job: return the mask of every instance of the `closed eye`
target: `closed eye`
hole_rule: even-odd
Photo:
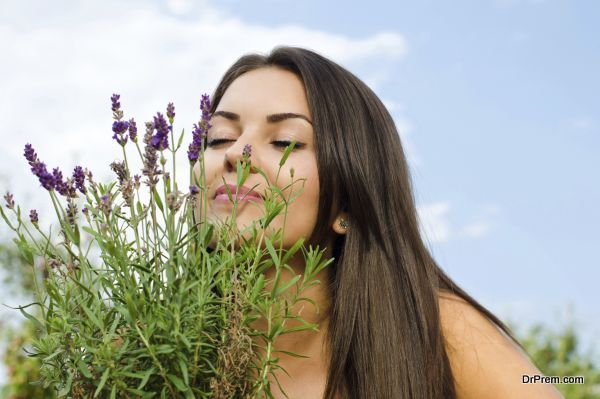
[[[274,144],[279,147],[284,149],[288,147],[293,142],[289,141],[275,141],[271,143]],[[296,142],[294,149],[298,149],[303,147],[304,145],[304,143],[300,143]]]
[[[208,146],[206,147],[212,147],[225,142],[229,141],[233,141],[235,140],[225,139],[215,139],[208,141],[206,145]]]
[[[231,141],[235,141],[236,140],[226,139],[212,139],[214,140],[210,140],[207,144],[208,147],[213,147],[223,143]],[[274,141],[271,143],[278,147],[284,149],[288,147],[291,143],[291,141]],[[304,147],[305,143],[299,143],[297,142],[294,147],[294,149],[298,149]]]

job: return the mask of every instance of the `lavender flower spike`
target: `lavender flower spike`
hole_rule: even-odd
[[[171,102],[170,102],[167,107],[167,116],[170,125],[173,125],[175,114],[175,108],[173,103]]]
[[[129,137],[133,142],[137,142],[137,126],[135,121],[132,117],[129,121]]]
[[[251,155],[251,146],[250,144],[246,144],[243,149],[242,156],[246,159],[250,157]]]
[[[123,134],[129,129],[129,122],[125,121],[114,121],[113,124],[112,129],[114,133],[112,138],[116,140],[121,146],[125,146],[127,142],[128,136]]]
[[[56,189],[61,195],[65,197],[69,195],[69,189],[68,184],[64,181],[63,180],[62,172],[58,168],[54,168],[53,171],[53,175],[55,184],[54,185]]]
[[[116,121],[120,121],[121,120],[123,116],[123,112],[120,108],[121,105],[119,101],[121,95],[117,94],[113,94],[111,98],[111,108],[113,112],[113,117]]]
[[[200,106],[202,113],[201,119],[197,125],[195,123],[192,133],[193,140],[188,149],[188,158],[191,164],[193,164],[197,161],[200,151],[203,147],[203,141],[206,137],[208,133],[208,129],[212,127],[210,123],[211,116],[210,113],[211,103],[208,95],[204,94],[202,97]]]
[[[87,190],[85,186],[85,175],[83,170],[81,166],[76,166],[74,169],[73,174],[72,176],[76,187],[82,194],[86,194]]]
[[[24,155],[28,162],[31,167],[32,172],[39,180],[42,186],[49,191],[55,189],[55,177],[47,171],[46,166],[43,162],[40,162],[31,144],[26,144],[25,146]]]
[[[7,192],[4,197],[4,198],[6,201],[6,207],[9,209],[14,209],[14,205],[15,205],[13,198],[13,195],[9,192]]]
[[[38,162],[37,154],[35,152],[31,144],[30,145],[29,143],[25,145],[24,155],[27,160],[31,166]]]
[[[34,209],[33,208],[30,212],[30,215],[29,215],[31,223],[35,226],[38,226],[38,222],[39,220],[37,211]]]
[[[111,100],[112,106],[111,108],[113,112],[117,112],[120,108],[120,101],[119,103],[120,95],[118,94],[114,94],[111,96]]]
[[[101,198],[99,206],[99,209],[105,213],[108,216],[111,212],[112,202],[111,204],[110,194],[106,194],[101,197]]]
[[[154,117],[154,122],[153,126],[157,133],[151,137],[151,145],[157,150],[161,151],[167,149],[169,145],[168,139],[168,135],[170,131],[169,127],[164,117],[161,113],[157,113],[157,116]]]

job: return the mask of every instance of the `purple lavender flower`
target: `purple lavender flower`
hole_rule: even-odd
[[[138,141],[137,140],[137,126],[135,121],[132,117],[129,121],[129,138],[134,142]]]
[[[104,212],[107,215],[109,215],[111,211],[111,204],[110,197],[107,193],[101,197],[100,206],[99,205],[100,210]]]
[[[31,168],[32,173],[38,178],[41,184],[45,189],[50,190],[54,189],[55,183],[54,176],[47,171],[46,166],[43,162],[40,162],[31,144],[26,144],[25,147],[24,154]]]
[[[85,175],[83,170],[81,166],[77,166],[74,168],[73,175],[73,179],[75,183],[76,188],[83,194],[86,194],[87,190],[85,186]]]
[[[120,101],[119,103],[120,95],[118,94],[113,94],[111,98],[112,106],[112,111],[115,112],[119,111],[120,107]]]
[[[123,134],[129,129],[129,122],[125,121],[114,121],[112,129],[114,133],[112,137],[114,139],[122,146],[124,146],[127,142],[128,136]]]
[[[8,192],[4,195],[4,199],[6,200],[6,207],[9,209],[14,209],[14,205],[15,205],[13,198],[13,195],[9,192]]]
[[[201,103],[200,107],[202,112],[202,115],[203,119],[210,119],[210,114],[209,116],[211,105],[211,103],[210,98],[208,94],[203,94],[201,97]]]
[[[87,215],[88,213],[88,209],[85,207],[83,207],[82,210],[81,210],[84,215]]]
[[[75,183],[73,179],[71,178],[67,178],[66,182],[66,186],[68,190],[67,198],[77,198],[77,190],[74,183]]]
[[[76,221],[77,211],[77,207],[75,203],[70,199],[69,198],[66,211],[67,217],[67,219],[70,225],[74,226]]]
[[[117,175],[119,182],[121,185],[128,179],[129,175],[124,161],[119,162],[115,161],[110,164],[111,171],[112,169]]]
[[[113,132],[117,133],[122,135],[124,133],[128,130],[129,126],[129,122],[125,121],[115,121],[114,123],[113,121],[113,126],[112,128]]]
[[[37,211],[34,209],[33,208],[30,212],[30,215],[29,215],[31,223],[35,226],[37,226],[39,220]]]
[[[136,174],[137,175],[134,175],[134,187],[136,190],[139,189],[140,185],[140,179],[142,177]]]
[[[43,187],[49,191],[55,189],[55,179],[53,175],[47,171],[45,164],[41,162],[35,164],[32,168],[33,173],[38,177],[40,182]]]
[[[191,195],[195,195],[199,193],[199,189],[196,185],[192,185],[189,187],[190,193]]]
[[[157,116],[154,117],[154,122],[153,126],[157,133],[151,137],[151,145],[157,150],[161,151],[167,149],[169,145],[168,140],[168,136],[170,129],[164,117],[161,113],[157,113]]]
[[[69,188],[67,184],[63,179],[62,172],[58,169],[60,168],[54,168],[53,170],[54,184],[56,190],[63,196],[68,196],[69,192]]]
[[[162,173],[157,165],[158,157],[157,150],[151,145],[152,135],[154,131],[154,126],[152,122],[146,122],[146,132],[144,136],[143,140],[145,144],[145,150],[143,158],[144,166],[142,172],[145,177],[146,175],[148,179],[144,182],[150,187],[154,187],[158,182],[158,176]]]
[[[38,162],[37,155],[34,150],[31,144],[30,145],[29,143],[25,145],[24,155],[27,160],[31,166]]]
[[[121,95],[117,94],[113,94],[111,98],[111,108],[113,112],[113,117],[116,121],[120,121],[121,120],[123,116],[123,112],[120,108],[121,105],[119,101]]]
[[[167,117],[169,121],[169,124],[172,125],[174,120],[175,114],[175,109],[174,104],[170,102],[167,107]]]
[[[203,140],[206,138],[208,131],[212,126],[210,122],[211,117],[210,113],[211,103],[208,94],[202,95],[200,107],[202,112],[202,116],[198,124],[194,124],[194,128],[192,134],[193,139],[188,149],[188,158],[191,164],[196,162],[198,158],[200,150],[203,148]]]
[[[251,155],[251,146],[250,144],[246,144],[243,149],[242,156],[246,159],[250,157]]]

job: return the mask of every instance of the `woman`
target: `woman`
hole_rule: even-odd
[[[299,237],[307,237],[306,243],[325,247],[335,261],[321,272],[320,283],[307,295],[319,304],[319,309],[304,309],[302,315],[306,320],[320,323],[319,331],[285,335],[278,339],[276,348],[303,354],[309,359],[281,355],[280,365],[290,374],[275,375],[290,398],[561,398],[553,385],[522,385],[522,374],[541,374],[520,350],[520,345],[503,323],[453,282],[438,266],[421,239],[407,162],[392,118],[377,96],[359,79],[337,64],[309,50],[291,47],[278,47],[266,56],[253,54],[241,57],[224,75],[213,96],[211,128],[208,133],[205,160],[206,181],[208,189],[207,219],[222,220],[231,213],[232,205],[223,199],[223,182],[236,185],[236,161],[249,153],[251,165],[264,171],[271,182],[282,189],[296,179],[304,179],[303,191],[288,209],[283,239],[283,247],[290,247]],[[237,206],[236,222],[241,228],[261,217],[260,200],[266,189],[261,175],[251,172],[245,185],[255,191]],[[298,142],[278,176],[279,161],[285,148],[293,139]],[[292,265],[299,275],[304,270],[302,259],[294,259]],[[274,382],[272,387],[276,397],[284,397]],[[283,217],[274,222],[275,228],[283,226]]]

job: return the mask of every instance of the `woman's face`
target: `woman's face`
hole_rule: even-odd
[[[266,175],[270,183],[282,190],[292,183],[290,168],[294,170],[294,184],[284,191],[285,197],[303,191],[288,207],[282,246],[289,248],[301,237],[308,239],[315,228],[319,196],[319,182],[311,116],[303,84],[294,73],[274,67],[265,67],[245,73],[232,82],[223,95],[211,119],[212,126],[209,130],[204,158],[208,200],[206,218],[209,223],[222,222],[232,215],[233,205],[230,201],[216,197],[217,191],[224,183],[236,185],[236,159],[242,160],[244,147],[251,145],[250,160],[252,167],[244,185],[264,196],[267,192],[267,182],[254,168],[260,168]],[[263,199],[238,201],[236,216],[236,224],[240,231],[265,215]],[[284,211],[271,222],[266,235],[270,236],[276,230],[284,227]],[[279,163],[286,148],[293,139],[297,143],[278,175]],[[200,175],[200,163],[194,167],[195,174]],[[200,219],[204,210],[202,205],[197,211]],[[231,193],[235,198],[235,189]]]

